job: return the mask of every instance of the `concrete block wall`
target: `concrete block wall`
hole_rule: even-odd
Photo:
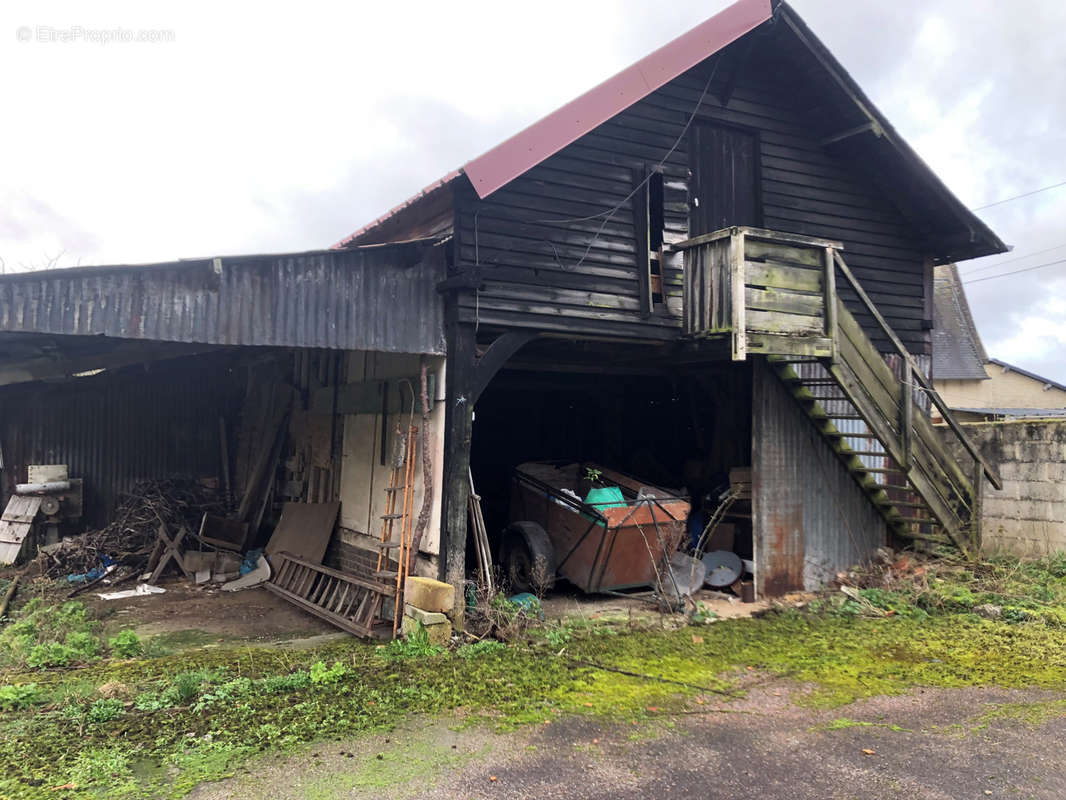
[[[982,521],[985,550],[1007,550],[1025,555],[1037,555],[1066,550],[1066,421],[1061,420],[964,423],[964,429],[989,461],[998,468],[1004,485],[1000,492],[985,482]],[[945,428],[945,441],[968,472],[970,462],[963,449]]]

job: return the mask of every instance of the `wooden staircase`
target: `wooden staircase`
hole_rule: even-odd
[[[979,510],[982,476],[1001,489],[1001,479],[974,446],[910,354],[862,288],[841,255],[841,243],[751,228],[730,228],[673,246],[686,254],[683,327],[691,338],[728,338],[734,361],[755,354],[763,355],[898,537],[952,544],[967,553],[980,546]],[[838,274],[891,345],[900,368],[894,371],[837,293]],[[965,454],[966,470],[953,456],[926,414],[935,405]]]

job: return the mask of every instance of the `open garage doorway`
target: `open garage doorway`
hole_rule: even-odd
[[[702,551],[725,550],[739,556],[741,575],[753,559],[750,505],[751,428],[751,367],[748,363],[673,364],[661,358],[620,364],[618,347],[608,350],[555,341],[529,344],[496,375],[476,404],[470,462],[493,554],[505,584],[512,590],[532,588],[515,571],[512,549],[516,542],[515,524],[530,518],[545,531],[556,590],[593,592],[651,588],[656,578],[647,569],[657,552],[691,551],[727,496],[740,484],[748,486],[747,496],[733,499],[714,527],[713,540],[702,542]],[[639,565],[625,565],[623,537],[598,539],[589,510],[580,508],[597,488],[618,493],[618,504],[652,496],[667,515],[681,516],[673,540],[653,518],[637,532],[652,544],[632,551]],[[568,506],[571,532],[560,532],[560,508]],[[544,568],[533,551],[527,569]],[[624,525],[640,518],[614,511]],[[606,501],[598,510],[613,507]]]

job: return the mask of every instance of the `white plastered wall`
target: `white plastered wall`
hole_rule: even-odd
[[[412,513],[412,531],[417,521],[425,493],[421,438],[422,417],[419,382],[420,357],[416,355],[352,351],[349,355],[347,375],[349,383],[387,379],[390,397],[403,396],[405,412],[389,414],[384,426],[381,412],[344,415],[340,495],[341,509],[340,513],[341,541],[359,547],[370,549],[381,536],[381,516],[385,513],[386,489],[390,484],[393,456],[398,426],[405,432],[411,424],[418,428]],[[431,461],[432,491],[430,519],[419,548],[423,554],[436,558],[440,549],[441,486],[443,479],[444,424],[444,357],[427,357],[429,373],[435,376],[428,434]],[[431,572],[432,560],[420,559],[419,572]],[[386,437],[386,465],[381,464],[383,432]],[[410,417],[411,389],[414,393],[414,418]],[[400,379],[411,379],[410,387]]]

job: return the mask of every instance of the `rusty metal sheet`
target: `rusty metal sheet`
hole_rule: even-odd
[[[754,365],[752,448],[752,499],[757,593],[759,597],[779,596],[787,592],[817,588],[833,578],[836,572],[868,559],[887,539],[887,527],[883,518],[767,365],[760,361]]]

